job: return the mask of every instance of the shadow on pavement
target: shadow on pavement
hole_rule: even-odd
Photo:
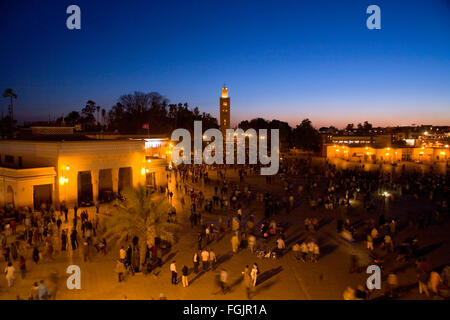
[[[257,280],[256,285],[257,286],[271,278],[282,271],[283,269],[283,267],[281,265],[280,267],[274,268],[267,271],[258,276]]]

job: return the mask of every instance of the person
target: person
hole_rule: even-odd
[[[47,300],[49,296],[48,288],[44,282],[44,280],[40,280],[40,283],[38,287],[38,294],[39,300]]]
[[[33,259],[33,260],[37,265],[40,259],[40,254],[38,248],[36,247],[38,246],[34,247],[32,255]]]
[[[373,239],[371,235],[369,233],[367,236],[367,249],[371,251],[373,251],[374,250]]]
[[[419,267],[417,269],[417,275],[419,286],[419,294],[423,294],[421,293],[424,292],[428,298],[429,294],[427,284],[428,276],[427,272],[421,268],[420,269],[420,264]]]
[[[286,247],[286,246],[284,242],[283,237],[279,236],[277,240],[277,252],[278,250],[277,254],[280,256],[282,255],[283,251]]]
[[[428,286],[435,295],[438,295],[438,286],[443,282],[440,276],[436,271],[432,271],[430,274]]]
[[[251,253],[254,253],[254,249],[256,244],[256,238],[253,234],[250,234],[249,238],[248,236],[248,246],[250,249]]]
[[[247,264],[242,273],[243,275],[243,282],[246,289],[246,291],[248,299],[250,299],[251,293],[251,285],[252,281],[250,273],[249,267]]]
[[[199,256],[198,252],[195,252],[193,257],[194,271],[196,273],[198,273],[199,261]]]
[[[209,261],[209,254],[208,250],[204,249],[201,254],[202,260],[202,266],[204,271],[207,271],[209,266],[208,267]]]
[[[211,249],[209,253],[209,264],[210,264],[209,266],[212,270],[215,266],[215,262],[216,264],[217,260],[215,252]]]
[[[12,287],[14,282],[15,276],[15,269],[13,265],[12,266],[12,262],[8,262],[7,268],[6,266],[4,273],[5,271],[5,275],[8,285],[8,287]]]
[[[124,279],[124,274],[126,271],[125,267],[122,261],[121,260],[117,260],[116,264],[115,271],[118,275],[118,282],[122,282]]]
[[[202,244],[203,238],[201,232],[199,232],[198,235],[197,239],[198,243],[198,250],[201,250],[202,248]]]
[[[294,252],[294,258],[295,256],[296,260],[300,260],[300,246],[297,241],[293,246],[292,248],[293,254]]]
[[[39,286],[38,282],[34,282],[34,283],[31,289],[30,296],[30,300],[39,300],[39,295],[38,290]]]
[[[317,263],[319,255],[320,255],[320,251],[319,247],[317,243],[313,242],[313,250],[312,255],[314,264],[315,263]]]
[[[397,275],[393,272],[390,272],[387,279],[388,287],[388,291],[387,293],[389,297],[394,297],[395,291],[397,289],[398,285],[399,284]]]
[[[125,261],[126,257],[126,252],[123,246],[122,246],[120,250],[119,251],[119,258],[121,261]]]
[[[343,295],[344,300],[356,300],[355,291],[352,287],[348,286],[344,292]]]
[[[234,234],[231,239],[232,249],[233,253],[235,253],[236,254],[238,250],[239,244],[239,240],[237,234]]]
[[[386,251],[389,252],[393,253],[394,251],[393,241],[390,235],[388,234],[386,234],[384,238],[384,243]]]
[[[302,242],[300,246],[301,260],[304,262],[306,262],[306,258],[308,254],[308,246],[305,241],[303,242]]]
[[[61,235],[61,249],[62,251],[66,251],[67,247],[67,241],[68,239],[67,234],[65,230],[62,230]]]
[[[171,283],[174,285],[178,284],[177,283],[177,277],[176,262],[174,259],[170,265],[170,270],[172,275],[171,279]]]
[[[252,283],[252,287],[255,287],[257,282],[257,277],[259,273],[259,269],[256,263],[256,261],[253,265],[250,276],[251,276]]]
[[[224,269],[222,269],[220,273],[220,281],[219,281],[222,292],[222,294],[224,294],[225,296],[227,289],[227,284],[228,274],[226,270]]]
[[[19,265],[20,270],[21,274],[21,278],[23,279],[25,278],[26,270],[26,261],[24,257],[22,256],[20,256]]]
[[[3,254],[5,262],[9,262],[10,258],[10,248],[8,244],[6,242],[3,248]]]
[[[188,268],[185,264],[182,269],[182,281],[183,287],[187,287],[189,286],[188,279]]]
[[[89,260],[89,245],[88,241],[84,241],[83,244],[82,250],[83,256],[83,261],[86,262]]]

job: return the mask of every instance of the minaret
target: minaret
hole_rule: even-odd
[[[226,129],[230,129],[230,99],[228,95],[228,89],[224,86],[222,89],[222,95],[220,98],[220,129],[222,132],[224,138],[226,137],[225,132],[226,134]]]

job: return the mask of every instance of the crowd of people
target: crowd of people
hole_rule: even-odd
[[[221,265],[221,255],[216,254],[215,247],[224,241],[229,241],[231,257],[244,250],[256,259],[270,258],[279,260],[291,250],[297,261],[316,263],[320,262],[321,228],[330,220],[336,222],[336,235],[356,248],[360,242],[377,264],[391,256],[394,264],[411,263],[416,267],[418,292],[427,295],[438,295],[449,288],[449,268],[433,268],[425,259],[427,254],[420,251],[420,241],[432,226],[443,226],[448,224],[449,177],[433,173],[425,174],[403,170],[398,171],[366,170],[362,167],[343,169],[327,162],[317,164],[310,159],[285,159],[281,161],[279,175],[267,178],[265,186],[251,182],[253,177],[259,174],[259,167],[255,165],[226,166],[182,165],[168,173],[168,186],[159,190],[165,194],[170,205],[166,222],[181,223],[176,210],[177,203],[180,218],[187,217],[196,237],[197,248],[192,255],[192,262],[181,264],[181,282],[183,287],[189,287],[192,279],[210,271],[217,270],[217,282],[223,295],[230,291],[228,271]],[[5,274],[8,287],[14,286],[16,264],[23,278],[27,278],[28,260],[36,264],[53,260],[56,254],[72,254],[78,250],[85,263],[91,261],[94,248],[98,254],[107,255],[107,242],[102,236],[104,229],[100,222],[98,205],[95,217],[90,217],[87,210],[73,209],[73,218],[69,221],[67,206],[63,203],[60,207],[44,206],[39,210],[4,210],[0,240],[6,265]],[[118,283],[140,271],[148,273],[163,265],[163,255],[170,251],[170,246],[165,250],[159,243],[147,248],[142,262],[138,238],[127,239],[119,251],[115,267]],[[241,276],[249,299],[257,285],[260,272],[257,263],[246,265]],[[302,240],[289,241],[283,221],[290,220],[299,225],[304,221],[304,235]],[[372,294],[362,286],[348,287],[344,289],[343,299],[368,299]],[[386,280],[388,297],[395,297],[401,286],[396,272],[390,272]],[[169,269],[173,286],[179,284],[176,260],[170,260]],[[420,208],[408,207],[400,211],[394,205],[400,201],[420,203]],[[52,296],[48,289],[46,294],[30,294],[30,298],[46,299]],[[45,292],[43,282],[32,287],[41,287],[40,292]],[[270,186],[275,182],[282,187],[278,189]],[[237,180],[230,178],[230,173],[238,176]],[[359,262],[353,261],[355,267]]]

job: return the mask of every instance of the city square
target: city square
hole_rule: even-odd
[[[441,5],[420,5],[438,17],[425,30],[407,31],[387,13],[387,27],[379,23],[381,10],[400,10],[399,4],[359,5],[326,4],[346,16],[344,39],[330,27],[338,24],[329,11],[322,22],[314,18],[320,9],[311,3],[252,3],[208,4],[143,2],[109,8],[97,22],[91,14],[103,8],[100,3],[82,1],[66,8],[46,2],[38,12],[63,17],[61,31],[50,18],[45,20],[53,38],[46,49],[31,28],[44,22],[32,20],[25,28],[20,22],[33,14],[22,4],[5,4],[6,11],[12,15],[22,10],[24,14],[3,19],[12,32],[28,39],[17,56],[11,55],[11,44],[3,44],[6,57],[1,65],[2,115],[0,126],[0,270],[0,300],[240,300],[245,301],[298,300],[448,300],[450,296],[450,257],[449,172],[450,138],[448,41],[442,41],[449,32]],[[230,12],[247,16],[255,10],[268,20],[274,14],[274,25],[243,19],[225,23],[231,35],[219,24],[210,23],[208,16],[223,20]],[[134,17],[155,9],[181,19],[172,25],[158,16],[149,24]],[[435,56],[407,35],[401,47],[391,40],[401,33],[416,35],[435,48]],[[293,31],[291,24],[301,27],[297,14],[318,27]],[[260,313],[261,305],[247,305],[232,312]],[[227,46],[220,50],[208,43],[218,35]],[[199,306],[194,303],[187,307],[187,314],[194,314]],[[8,62],[12,59],[19,61],[17,73]],[[365,75],[368,66],[375,66],[373,77]],[[127,50],[115,40],[131,41]],[[293,44],[291,31],[300,37],[299,44]],[[351,19],[360,12],[360,27]],[[63,39],[70,39],[75,46],[63,45]],[[147,36],[159,43],[139,41]],[[111,23],[120,12],[124,19]],[[171,44],[178,44],[179,50],[171,51]],[[420,10],[409,8],[417,16]]]

